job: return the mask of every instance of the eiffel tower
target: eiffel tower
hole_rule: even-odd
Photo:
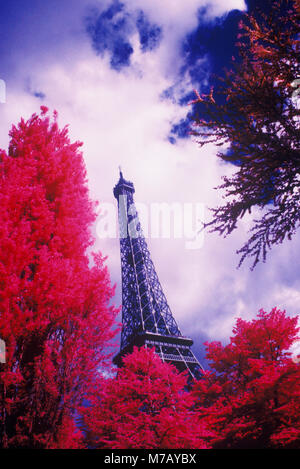
[[[114,358],[114,362],[118,367],[122,366],[122,357],[132,351],[134,346],[155,347],[155,351],[163,361],[171,363],[181,372],[187,370],[191,378],[198,379],[202,376],[203,369],[191,349],[193,340],[182,335],[172,314],[163,291],[148,249],[146,241],[142,231],[138,215],[134,204],[133,195],[135,191],[133,183],[125,180],[120,168],[120,178],[113,191],[118,204],[122,282],[122,326],[120,352]]]

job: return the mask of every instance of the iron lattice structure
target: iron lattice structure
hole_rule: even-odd
[[[122,327],[120,353],[114,358],[114,363],[121,367],[123,356],[132,351],[134,346],[154,347],[156,351],[163,361],[170,362],[176,366],[179,371],[187,370],[193,378],[199,378],[202,373],[202,367],[190,348],[193,343],[192,339],[183,337],[169,307],[149,252],[134,203],[133,195],[135,191],[133,183],[126,181],[120,170],[120,179],[114,189],[114,195],[118,202],[122,283]]]

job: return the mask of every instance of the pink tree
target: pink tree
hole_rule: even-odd
[[[0,443],[2,447],[23,447],[42,448],[80,446],[81,436],[74,423],[74,417],[97,374],[97,370],[106,365],[108,356],[106,347],[114,334],[112,329],[116,312],[109,304],[114,292],[110,284],[108,273],[100,254],[95,254],[92,266],[86,252],[93,242],[89,228],[95,219],[95,205],[89,198],[83,157],[79,150],[81,143],[70,143],[67,127],[59,131],[55,115],[52,123],[47,115],[47,108],[43,107],[40,116],[35,114],[27,121],[21,120],[18,126],[11,129],[8,155],[5,151],[0,151],[0,214],[2,223],[0,233],[0,337],[6,342],[6,364],[0,364]]]
[[[291,358],[290,347],[298,338],[297,318],[286,317],[286,313],[274,308],[269,314],[261,310],[257,319],[250,322],[238,319],[229,344],[223,347],[218,341],[208,344],[206,357],[210,360],[212,371],[195,385],[193,392],[199,415],[212,431],[212,446],[218,448],[300,448],[300,367]]]
[[[209,434],[204,425],[199,421],[198,416],[192,409],[194,404],[192,395],[186,390],[187,380],[186,376],[178,373],[175,367],[162,362],[158,355],[152,350],[143,348],[139,349],[135,348],[133,353],[124,358],[124,367],[119,370],[115,378],[107,379],[96,388],[91,400],[91,406],[86,409],[84,421],[88,429],[88,439],[90,446],[98,448],[141,448],[145,449],[158,448],[207,448],[206,439]]]

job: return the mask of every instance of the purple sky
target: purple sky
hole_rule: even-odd
[[[190,110],[186,100],[195,87],[200,91],[208,85],[211,72],[224,65],[234,46],[234,37],[239,11],[247,9],[243,0],[163,0],[85,1],[61,0],[24,2],[14,0],[0,7],[1,25],[1,55],[0,78],[5,80],[7,88],[6,104],[0,104],[0,147],[7,149],[9,128],[23,116],[27,118],[43,104],[58,111],[60,125],[70,124],[71,139],[84,141],[83,151],[88,173],[91,197],[105,203],[115,203],[112,190],[118,178],[118,165],[122,166],[124,177],[134,182],[137,202],[201,203],[208,207],[222,203],[221,194],[214,189],[220,182],[221,176],[235,170],[231,165],[219,164],[214,146],[200,149],[192,138],[181,138],[186,117]],[[187,250],[184,239],[149,239],[148,244],[170,306],[183,334],[192,336],[198,349],[204,340],[228,340],[237,317],[253,319],[261,307],[268,310],[275,306],[285,309],[291,317],[299,313],[300,284],[297,259],[300,243],[299,233],[293,240],[273,249],[265,264],[258,265],[253,272],[247,262],[237,271],[238,257],[235,252],[245,242],[252,219],[245,219],[234,234],[226,240],[215,235],[205,234],[203,246],[197,250]],[[117,284],[116,303],[120,304],[120,270],[118,239],[97,239],[96,246],[107,256],[112,282]]]

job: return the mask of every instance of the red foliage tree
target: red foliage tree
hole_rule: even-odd
[[[194,405],[192,396],[186,389],[187,380],[183,374],[179,374],[175,367],[162,362],[158,355],[153,351],[145,348],[137,349],[131,354],[124,358],[124,367],[119,370],[115,378],[107,379],[96,388],[89,407],[85,410],[84,420],[87,430],[89,445],[96,448],[141,448],[145,449],[158,448],[207,448],[206,440],[209,433],[198,419],[198,415],[192,409]]]
[[[216,90],[209,93],[206,97],[198,95],[197,103],[197,112],[194,116],[195,127],[193,132],[198,138],[201,146],[211,142],[223,148],[217,155],[221,160],[233,162],[237,170],[230,176],[224,176],[222,185],[217,188],[224,190],[225,204],[212,209],[213,218],[206,225],[211,231],[227,236],[237,228],[238,220],[255,207],[259,209],[258,216],[253,221],[248,242],[237,252],[241,254],[241,264],[247,256],[253,259],[253,268],[261,260],[265,261],[268,251],[275,245],[280,243],[285,239],[291,239],[300,225],[299,199],[300,185],[299,173],[300,169],[299,84],[299,28],[300,6],[299,0],[278,0],[273,2],[268,15],[258,11],[251,15],[246,15],[241,25],[240,59],[233,62],[232,70],[228,72],[225,79],[217,80]]]
[[[55,114],[52,122],[47,115],[47,108],[43,107],[40,116],[34,114],[27,122],[22,119],[18,126],[11,129],[8,155],[4,150],[0,154],[0,215],[1,219],[0,242],[0,336],[6,343],[6,364],[0,364],[0,443],[2,447],[29,447],[33,448],[72,447],[80,445],[81,436],[74,423],[76,413],[100,367],[105,365],[107,358],[106,347],[113,335],[113,324],[116,311],[109,304],[113,292],[106,267],[100,254],[95,254],[93,264],[89,261],[87,250],[93,243],[90,228],[95,218],[94,205],[89,198],[83,157],[79,150],[81,143],[70,143],[67,127],[59,131]]]
[[[300,366],[291,359],[290,347],[298,338],[297,317],[289,318],[281,311],[275,308],[269,314],[261,310],[257,319],[250,322],[238,319],[229,344],[223,347],[218,341],[208,345],[207,357],[211,362],[212,371],[207,373],[206,377],[194,385],[193,394],[197,401],[198,416],[206,422],[213,434],[211,441],[214,448],[272,448],[300,448]]]

